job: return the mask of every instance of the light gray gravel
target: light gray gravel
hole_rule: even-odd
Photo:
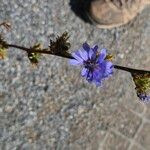
[[[93,144],[90,140],[95,139],[98,143],[102,142],[103,137],[107,133],[109,129],[114,128],[115,112],[119,110],[123,107],[134,110],[136,112],[141,113],[143,109],[143,105],[139,102],[135,92],[133,83],[131,77],[128,73],[116,71],[114,76],[106,82],[102,88],[97,88],[93,85],[89,84],[80,77],[79,70],[68,65],[68,60],[52,56],[43,56],[37,68],[32,67],[24,52],[11,48],[8,54],[8,58],[0,61],[0,148],[2,150],[46,150],[55,149],[59,150],[76,149],[86,149]],[[105,30],[99,29],[84,22],[71,11],[69,4],[69,0],[6,0],[0,0],[0,22],[6,20],[11,21],[12,29],[9,33],[1,29],[7,40],[11,43],[27,46],[31,46],[37,41],[42,42],[46,47],[49,43],[49,38],[54,36],[54,34],[60,34],[67,30],[71,36],[70,41],[72,44],[71,50],[79,49],[83,42],[88,41],[91,45],[96,43],[103,47],[107,47],[115,56],[115,62],[126,66],[146,69],[150,69],[150,53],[149,49],[150,45],[149,41],[150,37],[150,10],[148,8],[132,22],[124,27],[111,30]],[[96,133],[100,133],[99,138],[95,138]],[[90,150],[98,149],[99,143],[98,146]],[[113,38],[117,35],[117,39]]]

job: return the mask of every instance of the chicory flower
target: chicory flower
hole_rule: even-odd
[[[92,47],[91,47],[86,43],[84,43],[82,47],[71,55],[75,58],[74,59],[70,59],[70,64],[73,65],[78,66],[82,66],[81,75],[83,78],[84,76],[89,83],[93,82],[98,86],[100,86],[101,85],[103,80],[110,77],[113,73],[113,66],[112,62],[108,59],[107,58],[107,51],[106,49],[102,49],[101,51],[98,50],[98,46],[96,45]]]

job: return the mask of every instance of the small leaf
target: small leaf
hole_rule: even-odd
[[[7,51],[6,51],[8,47],[6,42],[4,40],[0,34],[0,59],[4,59],[6,57],[7,53]]]
[[[7,53],[6,49],[5,48],[1,48],[0,46],[0,59],[4,59],[6,57]]]

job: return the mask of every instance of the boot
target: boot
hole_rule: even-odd
[[[145,7],[146,6],[150,4],[150,0],[92,0],[90,5],[89,10],[88,16],[90,20],[94,25],[95,23],[97,27],[102,28],[111,28],[116,27],[127,24],[130,21],[136,17]]]

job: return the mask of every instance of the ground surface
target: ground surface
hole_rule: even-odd
[[[96,150],[100,149],[105,150],[150,150],[150,105],[141,103],[138,99],[134,90],[134,86],[130,74],[120,71],[116,71],[114,76],[106,82],[102,88],[97,88],[93,85],[89,84],[80,77],[79,70],[68,65],[67,60],[52,56],[44,56],[37,69],[32,68],[26,56],[21,50],[10,49],[7,59],[0,61],[0,149],[3,150],[64,150]],[[115,60],[118,64],[137,68],[150,69],[150,53],[149,49],[150,45],[150,8],[146,9],[131,23],[123,27],[111,30],[105,30],[99,29],[86,23],[76,16],[74,12],[70,9],[69,0],[10,0],[1,0],[0,5],[0,21],[9,20],[13,26],[11,32],[2,31],[9,42],[21,45],[29,46],[38,41],[42,42],[47,46],[50,38],[67,30],[71,36],[70,41],[72,44],[72,51],[79,48],[83,42],[88,41],[91,45],[96,43],[106,47],[116,56]]]

